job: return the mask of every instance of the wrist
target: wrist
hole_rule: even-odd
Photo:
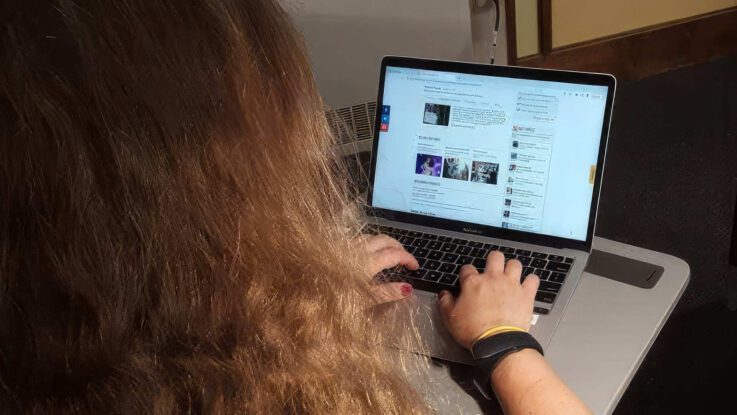
[[[537,350],[529,348],[525,349],[517,350],[508,354],[501,359],[492,373],[491,372],[490,379],[492,384],[497,384],[505,382],[506,379],[509,379],[512,374],[528,363],[542,356]]]
[[[479,340],[472,346],[472,354],[477,367],[477,376],[475,383],[480,392],[488,398],[490,397],[492,376],[494,376],[500,363],[507,361],[505,365],[508,366],[509,358],[517,354],[522,351],[531,349],[542,356],[542,348],[538,342],[527,332],[515,330],[497,334]]]

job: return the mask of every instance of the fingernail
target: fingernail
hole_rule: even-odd
[[[409,284],[403,284],[401,287],[401,295],[402,293],[403,297],[407,297],[411,295],[413,290],[412,286]]]

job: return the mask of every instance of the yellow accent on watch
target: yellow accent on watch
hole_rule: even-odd
[[[514,326],[502,325],[504,326],[496,326],[489,329],[476,338],[472,344],[472,348],[478,341],[488,338],[497,334],[516,331],[521,332],[525,332],[527,331],[518,327]]]

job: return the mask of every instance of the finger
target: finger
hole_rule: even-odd
[[[387,303],[397,301],[408,297],[412,294],[413,290],[412,286],[409,283],[394,282],[377,285],[377,286],[372,288],[372,294],[377,304]]]
[[[374,252],[370,257],[370,271],[372,271],[372,275],[386,269],[401,265],[411,270],[419,269],[419,264],[413,256],[403,248],[391,247],[387,247]]]
[[[538,276],[534,274],[529,274],[525,279],[523,283],[522,282],[522,287],[524,291],[528,296],[528,298],[534,299],[536,295],[540,282],[540,280]]]
[[[487,257],[486,270],[487,271],[493,274],[499,274],[504,273],[504,263],[505,259],[503,254],[498,251],[490,251]]]
[[[378,235],[373,235],[367,238],[365,242],[367,251],[370,253],[373,253],[381,249],[389,247],[394,247],[401,248],[402,246],[400,242],[393,238],[386,235],[380,234]]]
[[[454,308],[455,304],[455,298],[448,290],[443,290],[438,293],[438,303],[439,311],[444,322],[447,328],[449,325],[449,319]]]
[[[466,264],[461,267],[459,274],[459,279],[461,284],[464,284],[466,280],[470,277],[474,275],[479,275],[478,271],[474,266],[470,264]]]
[[[511,259],[506,263],[505,272],[506,275],[512,278],[519,283],[521,277],[522,271],[522,266],[521,262],[516,259]]]

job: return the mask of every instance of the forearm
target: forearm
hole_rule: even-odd
[[[583,403],[563,382],[539,353],[531,349],[525,349],[504,358],[495,369],[491,378],[494,390],[506,414],[587,414],[591,413]]]

